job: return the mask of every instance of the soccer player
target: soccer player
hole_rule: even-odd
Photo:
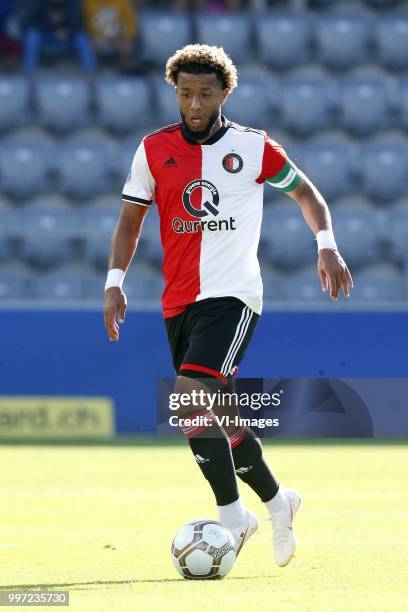
[[[166,80],[174,87],[182,121],[164,127],[145,137],[137,149],[122,195],[123,205],[111,244],[104,302],[105,327],[110,341],[119,340],[119,324],[124,322],[127,301],[122,288],[123,279],[134,255],[145,215],[154,200],[158,206],[162,244],[164,251],[163,271],[165,287],[162,299],[164,318],[176,373],[175,392],[181,393],[220,387],[230,390],[232,377],[248,346],[262,310],[262,284],[257,256],[265,182],[284,192],[296,201],[317,240],[318,250],[318,270],[323,288],[336,301],[341,289],[348,298],[353,279],[336,246],[329,210],[321,194],[287,156],[284,149],[261,130],[238,125],[221,114],[221,107],[237,84],[237,70],[222,48],[192,43],[178,51],[166,63]],[[301,503],[300,493],[280,486],[263,456],[261,443],[249,428],[232,426],[221,429],[207,405],[198,407],[192,403],[178,412],[181,425],[197,462],[215,495],[220,520],[234,535],[238,551],[257,528],[257,517],[245,508],[239,496],[236,475],[250,486],[264,503],[272,523],[274,556],[278,566],[289,564],[297,544],[291,523]],[[209,417],[197,425],[188,425],[187,418],[204,416]]]

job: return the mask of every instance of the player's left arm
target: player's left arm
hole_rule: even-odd
[[[305,220],[316,237],[321,230],[327,230],[334,241],[331,216],[328,206],[324,198],[310,180],[300,171],[296,168],[298,180],[293,182],[294,188],[286,191],[287,195],[299,205]],[[330,290],[330,297],[337,301],[341,288],[346,297],[349,297],[350,290],[353,286],[353,282],[351,274],[344,260],[338,250],[335,241],[331,248],[319,248],[318,253],[318,270],[322,285],[323,291]]]
[[[318,270],[322,284],[323,291],[330,290],[331,298],[337,300],[341,289],[346,297],[349,297],[349,292],[353,285],[352,278],[347,266],[339,252],[333,234],[331,217],[327,203],[314,185],[295,165],[288,157],[283,147],[264,133],[264,144],[261,170],[255,182],[262,183],[267,182],[273,187],[290,196],[300,207],[305,220],[318,240]]]

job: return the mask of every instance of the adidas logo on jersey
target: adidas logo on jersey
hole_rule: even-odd
[[[177,167],[177,164],[173,157],[170,157],[164,162],[163,167],[171,168],[172,167]]]
[[[196,453],[195,458],[197,462],[198,463],[202,463],[209,462],[209,460],[208,458],[204,458],[198,454],[197,455]]]

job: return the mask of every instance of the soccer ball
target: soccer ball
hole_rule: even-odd
[[[189,579],[218,579],[224,577],[232,568],[236,559],[235,542],[231,533],[217,521],[206,519],[201,519],[185,524],[176,534],[172,543],[171,550],[174,566],[183,577]]]

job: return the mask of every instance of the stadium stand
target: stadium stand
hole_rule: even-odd
[[[101,66],[94,76],[80,70],[79,64],[64,57],[38,69],[31,79],[20,73],[0,75],[0,302],[48,300],[52,302],[100,300],[104,282],[109,242],[120,208],[120,193],[140,138],[162,125],[180,120],[174,92],[163,79],[165,61],[178,47],[197,41],[223,45],[238,64],[240,84],[224,107],[225,114],[236,122],[263,129],[284,146],[289,156],[313,181],[327,199],[332,212],[337,240],[352,270],[356,285],[350,305],[368,307],[406,305],[408,298],[408,207],[406,197],[408,186],[408,2],[380,0],[343,1],[331,0],[304,0],[305,11],[298,10],[301,3],[277,2],[262,12],[186,13],[156,9],[153,3],[139,13],[140,40],[138,50],[146,68],[139,74],[116,74],[110,65]],[[316,273],[316,244],[295,203],[267,185],[260,251],[266,303],[330,305]],[[127,296],[136,303],[158,303],[162,282],[160,272],[162,258],[157,210],[152,206],[145,220],[137,260],[126,280]]]
[[[9,130],[28,122],[29,118],[29,86],[25,79],[19,76],[12,76],[0,75],[0,132],[4,130]]]
[[[54,76],[52,77],[45,77],[37,79],[34,90],[34,102],[36,110],[37,121],[45,127],[60,133],[68,132],[79,127],[88,125],[90,121],[90,107],[91,93],[89,83],[79,76],[74,77],[70,76]]]
[[[252,46],[251,19],[246,13],[234,14],[223,14],[216,17],[210,14],[203,13],[197,15],[195,20],[196,36],[196,42],[199,42],[212,45],[223,46],[226,52],[230,54],[238,64],[246,63],[252,59]]]
[[[274,69],[281,70],[287,70],[295,66],[306,63],[311,58],[311,24],[309,20],[305,19],[301,16],[288,13],[277,13],[272,13],[260,14],[255,16],[255,34],[259,60]]]
[[[185,45],[193,41],[191,20],[187,14],[177,14],[170,12],[149,10],[143,12],[140,16],[141,38],[141,47],[144,59],[152,64],[161,72],[169,56],[174,53],[175,49],[181,48]]]

